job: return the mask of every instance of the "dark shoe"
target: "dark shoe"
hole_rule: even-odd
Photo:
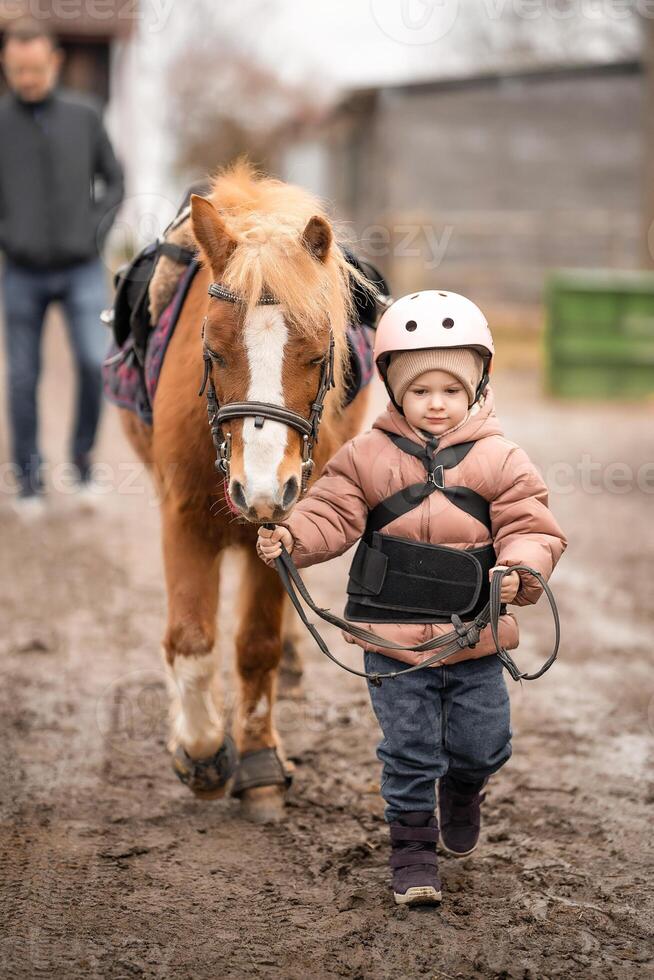
[[[100,485],[94,477],[94,468],[89,456],[75,458],[74,465],[76,471],[71,489],[76,493],[78,501],[93,508],[97,503],[99,499],[106,495],[109,489],[108,487]]]
[[[79,486],[83,487],[89,484],[92,479],[92,466],[90,458],[88,455],[83,455],[75,458],[73,464],[76,469],[76,481]]]
[[[43,495],[45,491],[43,480],[40,469],[35,469],[21,474],[18,479],[18,496],[22,499],[26,499]]]
[[[21,474],[18,480],[17,494],[13,498],[11,502],[14,513],[26,522],[41,516],[45,511],[45,490],[42,480],[40,470],[35,470]]]
[[[439,782],[438,794],[441,835],[441,845],[444,851],[454,856],[462,857],[474,852],[478,842],[481,822],[480,807],[486,796],[480,791],[487,784],[488,778],[474,783],[468,783],[450,776],[445,776]]]
[[[438,825],[434,815],[426,811],[404,813],[397,821],[390,823],[392,851],[389,861],[393,874],[392,885],[395,902],[402,905],[436,904],[441,901],[442,894],[436,852],[436,844],[438,837]]]

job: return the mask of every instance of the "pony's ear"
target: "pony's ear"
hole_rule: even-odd
[[[237,243],[220,215],[210,200],[192,193],[190,201],[191,207],[191,220],[194,235],[211,267],[215,276],[219,277],[223,272],[227,262]]]
[[[320,261],[324,262],[329,252],[333,239],[331,227],[325,218],[314,214],[309,220],[302,234],[302,240],[303,244],[312,255]]]

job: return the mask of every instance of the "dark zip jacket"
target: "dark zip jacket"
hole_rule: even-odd
[[[38,269],[59,268],[96,257],[101,249],[123,195],[123,171],[115,156],[100,115],[94,107],[73,95],[55,90],[41,103],[25,103],[11,92],[0,98],[0,248],[15,262]]]

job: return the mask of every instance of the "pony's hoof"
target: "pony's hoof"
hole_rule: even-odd
[[[231,791],[232,796],[240,798],[242,806],[242,813],[245,818],[257,823],[277,823],[284,818],[284,801],[286,792],[292,782],[293,777],[291,771],[285,768],[274,747],[262,749],[246,752],[241,755],[238,768]]]
[[[230,735],[225,734],[223,744],[213,756],[199,760],[191,758],[182,746],[178,746],[173,755],[173,768],[179,779],[199,798],[208,800],[219,798],[225,794],[229,781],[238,768],[238,753],[234,742]]]
[[[240,796],[240,807],[242,817],[250,822],[257,824],[278,824],[285,819],[285,788],[278,786],[265,786],[245,790]]]

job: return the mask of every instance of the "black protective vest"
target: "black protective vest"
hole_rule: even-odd
[[[488,602],[490,594],[489,570],[497,563],[493,544],[469,550],[425,543],[381,533],[381,529],[393,520],[417,507],[433,492],[440,491],[454,504],[481,522],[491,531],[489,504],[482,496],[466,487],[445,487],[444,470],[456,467],[476,443],[472,440],[434,452],[437,440],[431,440],[426,448],[397,434],[385,433],[402,450],[422,460],[427,472],[427,482],[406,487],[377,504],[369,513],[366,527],[351,565],[347,590],[349,596],[344,618],[356,622],[399,623],[428,623],[449,622],[452,614],[472,620]]]

